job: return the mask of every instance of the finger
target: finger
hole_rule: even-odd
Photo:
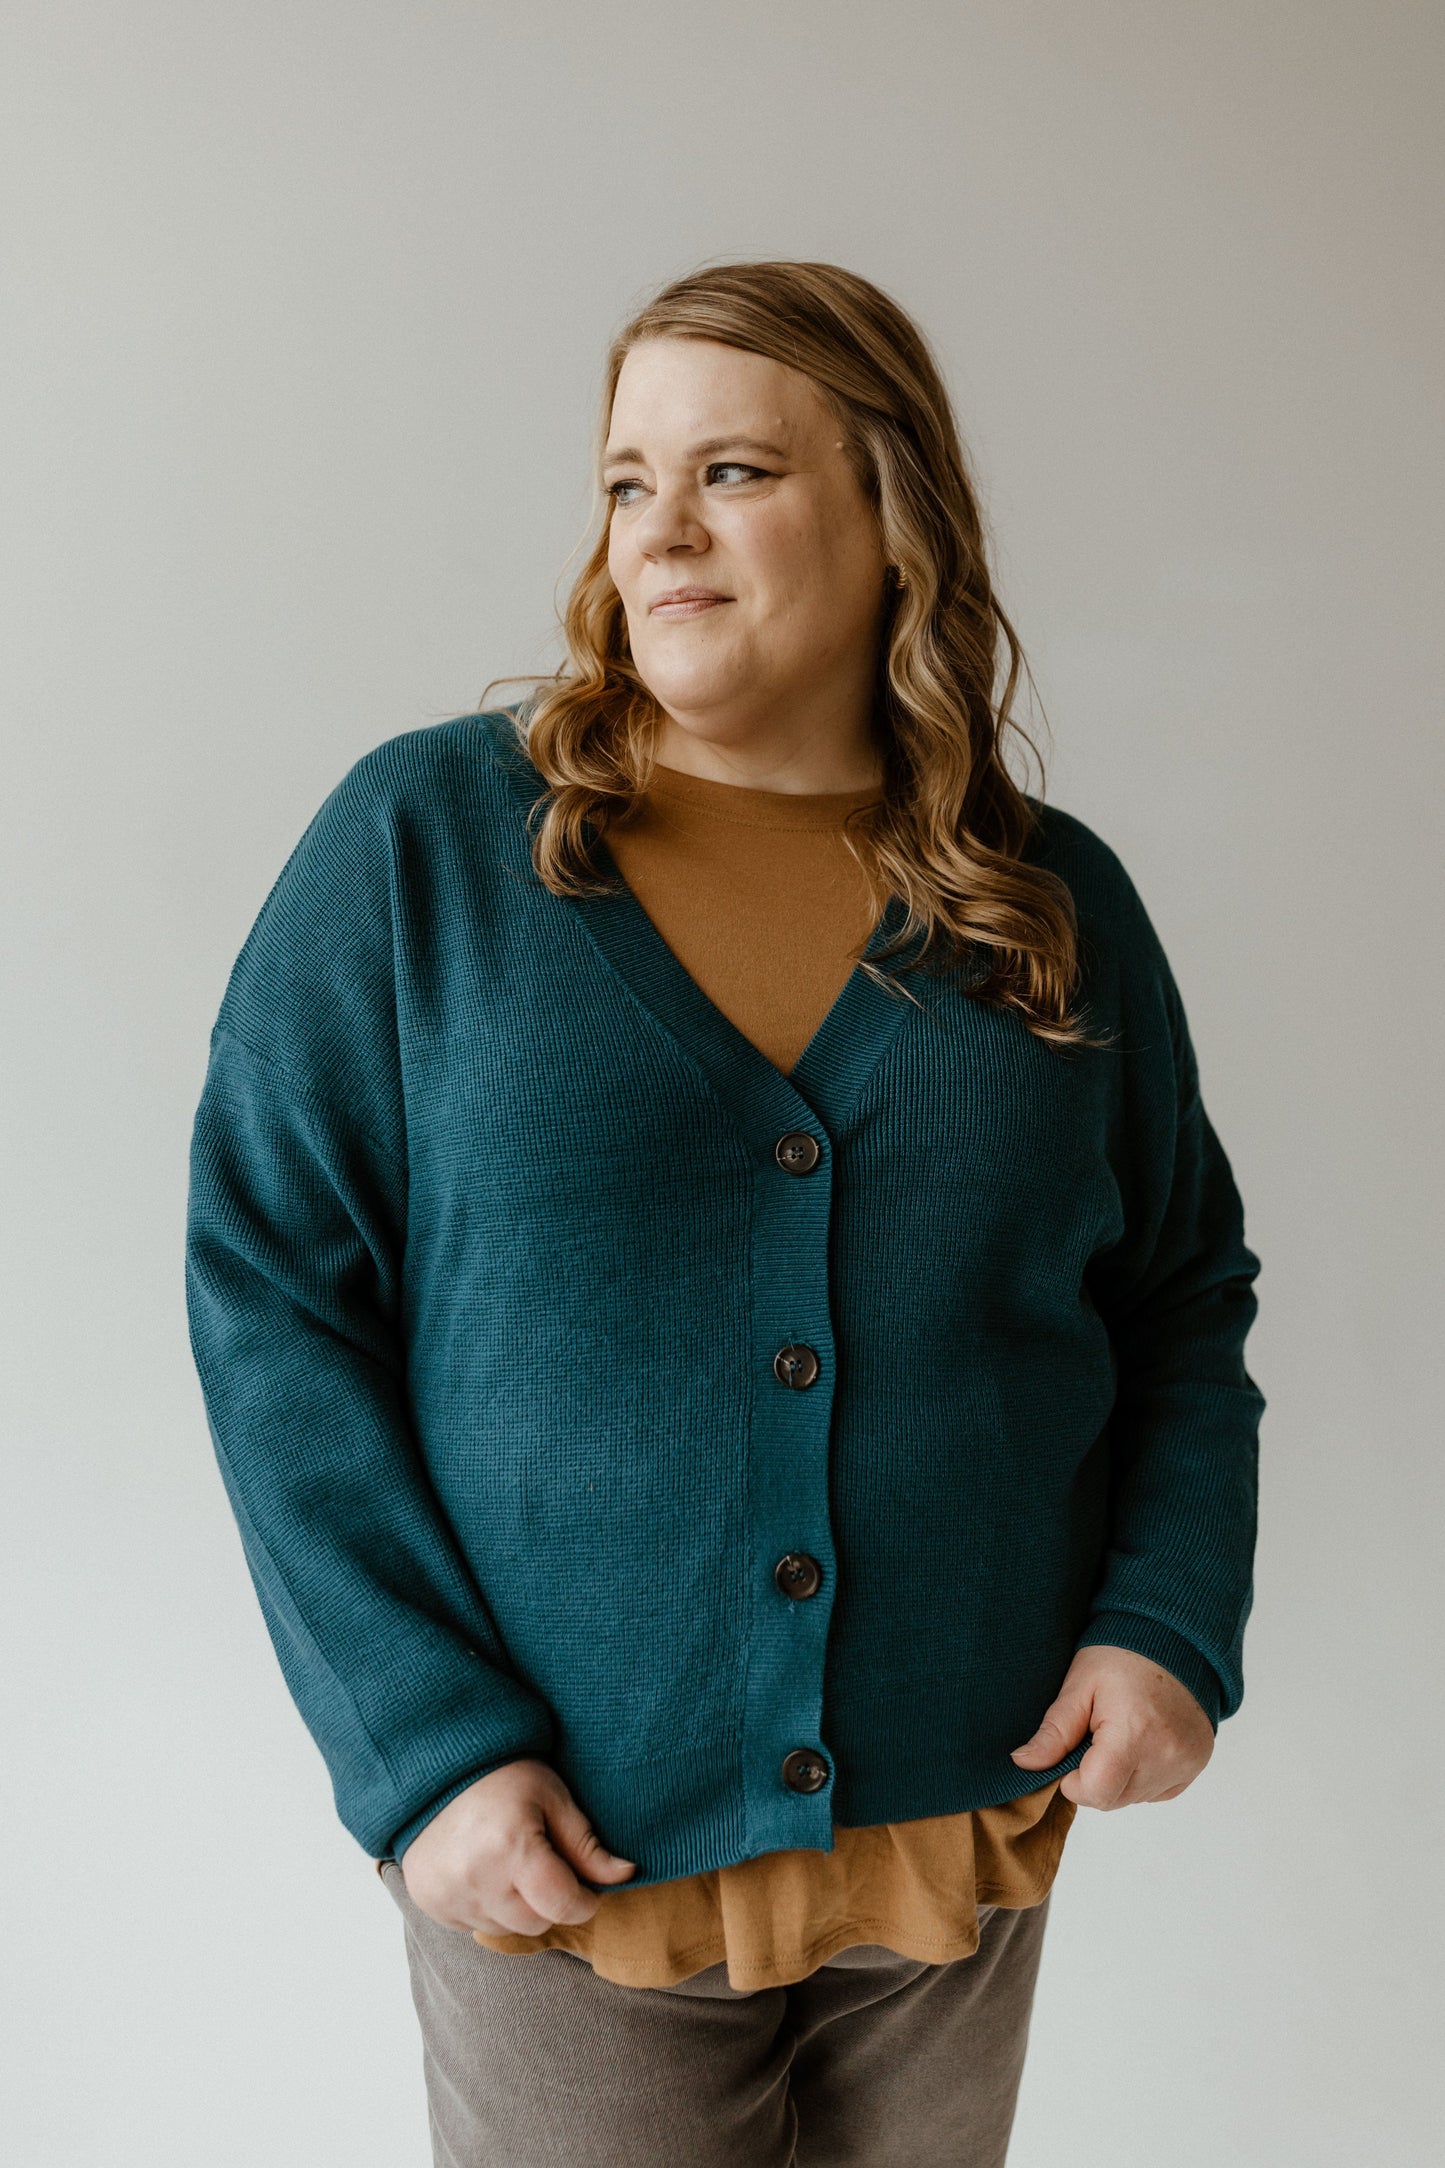
[[[614,1854],[604,1846],[588,1818],[572,1795],[568,1793],[556,1800],[547,1799],[542,1803],[548,1834],[556,1851],[578,1875],[590,1881],[611,1882],[635,1875],[636,1863]]]
[[[491,1901],[498,1907],[495,1913],[486,1909],[478,1898],[463,1897],[461,1912],[454,1914],[428,1913],[440,1924],[457,1930],[498,1934],[536,1935],[543,1933],[556,1922],[538,1911],[512,1887]]]
[[[542,1915],[546,1924],[581,1924],[593,1918],[599,1903],[597,1895],[583,1888],[569,1863],[558,1853],[547,1836],[539,1834],[527,1843],[515,1867],[513,1882],[514,1900]]]
[[[449,1919],[441,1923],[475,1932],[499,1935],[509,1934],[539,1936],[558,1923],[554,1918],[538,1910],[513,1889],[495,1900],[496,1914],[469,1907],[465,1919]],[[565,1924],[581,1924],[569,1919]]]
[[[542,1935],[557,1923],[553,1918],[536,1910],[514,1890],[496,1900],[497,1912],[495,1917],[482,1912],[472,1913],[464,1924],[473,1931],[495,1934]]]
[[[468,1922],[469,1930],[476,1936],[486,1935],[499,1936],[518,1934],[537,1936],[545,1934],[555,1923],[532,1915],[528,1907],[519,1905],[514,1908],[518,1917],[529,1916],[535,1924],[520,1927],[482,1913]]]
[[[1045,1767],[1069,1754],[1087,1732],[1090,1707],[1089,1701],[1060,1698],[1050,1705],[1036,1731],[1028,1741],[1012,1751],[1012,1759],[1025,1759],[1034,1766]]]
[[[480,1932],[498,1934],[539,1934],[555,1923],[537,1914],[509,1892],[509,1899],[502,1905],[507,1915],[506,1919],[492,1917],[477,1904],[467,1901],[463,1911],[440,1913],[414,1899],[418,1909],[441,1926],[460,1932]]]
[[[1100,1738],[1096,1732],[1094,1741],[1075,1771],[1066,1773],[1059,1786],[1064,1795],[1079,1804],[1106,1811],[1131,1803],[1130,1788],[1137,1776],[1137,1760],[1130,1751]]]

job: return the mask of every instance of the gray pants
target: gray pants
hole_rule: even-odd
[[[803,1981],[746,1992],[731,1988],[723,1962],[665,1988],[630,1987],[597,1977],[585,1959],[562,1948],[515,1955],[490,1950],[466,1932],[441,1927],[414,1904],[397,1863],[388,1861],[381,1879],[403,1915],[412,1994],[419,2018],[435,2168],[808,2168],[1003,2168],[1022,2071],[1049,1900],[1023,1911],[980,1906],[980,1945],[973,1956],[939,1964],[910,1960],[876,1944],[847,1947]]]

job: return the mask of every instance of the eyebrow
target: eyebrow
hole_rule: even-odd
[[[765,440],[733,435],[711,438],[695,444],[688,455],[691,459],[696,460],[718,452],[735,449],[755,451],[774,458],[785,459],[788,455],[783,448]],[[602,460],[603,468],[619,463],[645,464],[645,456],[638,448],[622,447],[605,453]]]

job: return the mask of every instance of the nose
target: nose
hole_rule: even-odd
[[[671,483],[659,479],[656,489],[633,529],[638,548],[645,557],[657,559],[680,550],[694,552],[707,548],[708,536],[700,515],[695,489],[686,481]]]

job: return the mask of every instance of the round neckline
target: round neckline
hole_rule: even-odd
[[[662,798],[705,814],[751,825],[816,830],[842,826],[851,811],[882,801],[882,787],[873,784],[842,791],[788,792],[732,783],[655,763],[645,796]]]

